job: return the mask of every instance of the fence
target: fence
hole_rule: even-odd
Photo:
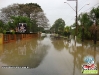
[[[13,42],[20,40],[24,40],[29,39],[35,37],[39,36],[38,35],[37,33],[29,33],[27,34],[23,33],[25,34],[20,33],[14,34],[9,33],[7,34],[2,34],[1,32],[0,37],[0,44],[3,44]]]

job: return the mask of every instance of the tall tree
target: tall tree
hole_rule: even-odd
[[[91,18],[96,21],[97,24],[99,24],[99,5],[97,8],[93,8],[90,12]],[[93,14],[94,14],[94,15],[93,16]]]
[[[91,16],[87,14],[89,13],[81,13],[78,18],[78,20],[80,23],[80,25],[82,25],[88,28],[89,27],[92,25],[92,21],[91,21],[89,16]]]
[[[4,27],[4,25],[1,19],[0,22],[0,32],[2,32]]]
[[[53,30],[57,33],[63,33],[65,24],[65,21],[61,18],[60,18],[56,20],[53,25],[51,29],[52,30]]]
[[[80,23],[78,35],[80,37],[85,34],[85,36],[84,37],[88,39],[88,37],[89,39],[91,35],[89,29],[89,28],[92,24],[93,23],[91,19],[90,14],[86,13],[81,13],[78,18],[78,20]],[[84,33],[84,34],[81,33],[85,32]],[[83,31],[83,29],[84,29],[84,30]]]
[[[35,3],[29,3],[25,4],[16,4],[10,5],[6,7],[1,9],[1,12],[6,14],[4,15],[9,18],[11,16],[26,16],[30,17],[31,12],[32,13],[36,14],[34,13],[41,12],[42,11],[43,13],[43,11],[39,5]]]
[[[49,21],[43,12],[38,12],[37,15],[37,24],[41,27],[46,27],[44,28],[48,27],[48,21]]]
[[[13,20],[12,19],[12,15],[13,16],[15,17],[14,22],[15,20],[15,24],[20,20],[16,19],[19,18],[21,15],[20,22],[22,18],[23,21],[23,17],[31,18],[30,19],[30,24],[29,24],[31,29],[29,30],[32,31],[36,31],[38,26],[43,27],[43,28],[47,26],[48,26],[48,20],[42,9],[38,4],[34,3],[28,3],[24,4],[16,4],[10,5],[6,7],[1,9],[0,15],[0,19],[4,22],[7,23],[8,21],[9,23],[8,26],[9,24],[11,28],[11,23],[9,21]],[[25,18],[24,18],[25,20],[27,19]],[[12,26],[13,27],[16,25]]]

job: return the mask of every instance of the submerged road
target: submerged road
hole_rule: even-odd
[[[82,66],[85,62],[83,61],[85,56],[92,56],[94,59],[95,65],[96,63],[98,70],[99,68],[99,44],[96,45],[96,46],[90,41],[86,41],[83,43],[82,43],[79,41],[75,42],[74,39],[71,39],[71,41],[69,41],[62,39],[57,39],[50,37],[50,34],[47,34],[47,37],[36,37],[32,39],[19,41],[11,43],[8,43],[1,46],[0,44],[0,75],[84,75],[81,73],[82,67]],[[97,74],[94,75],[99,75],[99,73]]]

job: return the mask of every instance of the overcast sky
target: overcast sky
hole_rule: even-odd
[[[52,25],[55,21],[56,19],[61,18],[65,21],[66,25],[70,26],[71,25],[74,23],[75,19],[75,13],[74,9],[75,11],[76,1],[72,1],[62,0],[4,0],[0,1],[0,9],[7,6],[12,4],[15,3],[32,3],[30,2],[39,4],[44,11],[44,12],[49,20],[50,25]],[[80,14],[82,12],[88,12],[93,8],[91,7],[95,7],[99,6],[99,0],[78,0],[78,14]],[[68,3],[63,3],[66,2]],[[90,5],[85,5],[88,4]]]

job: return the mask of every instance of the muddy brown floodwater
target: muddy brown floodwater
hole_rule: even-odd
[[[62,39],[55,39],[51,37],[50,38],[50,34],[47,34],[47,37],[36,37],[31,39],[18,41],[17,42],[9,43],[2,45],[0,45],[0,75],[84,75],[81,72],[82,68],[82,64],[86,63],[83,61],[85,56],[92,56],[94,59],[95,65],[96,63],[98,70],[99,68],[99,43],[96,45],[93,44],[93,41],[84,41],[84,43],[83,43],[79,41],[75,42],[75,40],[71,38],[71,41],[66,40]],[[98,74],[95,75],[99,75],[99,72]]]

